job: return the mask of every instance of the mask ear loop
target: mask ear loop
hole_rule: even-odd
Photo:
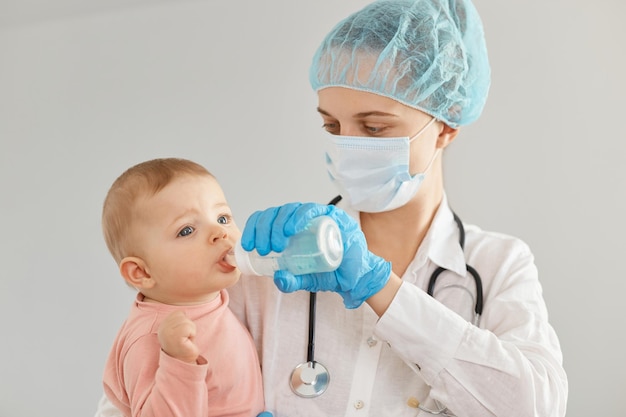
[[[420,174],[416,174],[419,175],[424,175],[429,171],[435,160],[441,149],[439,148],[437,148],[434,154],[425,170]]]
[[[414,177],[422,175],[424,175],[429,171],[435,160],[441,150],[441,148],[437,148],[426,168],[425,168],[423,172],[413,175],[411,176]],[[430,121],[411,138],[409,140],[409,144],[419,136],[429,127],[435,122],[437,121],[437,119],[433,117]]]
[[[435,122],[438,120],[434,117],[423,127],[414,135],[410,138],[409,139],[409,143],[410,143],[423,133],[423,132]]]

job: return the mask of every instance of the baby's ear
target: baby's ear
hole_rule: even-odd
[[[151,277],[146,264],[141,258],[135,257],[125,257],[120,263],[120,272],[125,281],[134,288],[139,289],[148,289],[154,287],[154,282]]]

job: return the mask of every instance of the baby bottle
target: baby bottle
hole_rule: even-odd
[[[286,270],[295,275],[335,271],[341,263],[343,256],[343,245],[340,231],[335,221],[330,216],[320,216],[311,220],[302,231],[289,238],[284,252],[271,252],[265,256],[259,255],[256,250],[249,252],[243,249],[239,242],[235,248],[235,257],[237,266],[243,274],[273,277],[275,270]]]

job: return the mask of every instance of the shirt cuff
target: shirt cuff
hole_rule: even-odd
[[[169,355],[161,350],[160,352],[159,367],[161,371],[168,375],[177,377],[176,379],[191,381],[205,381],[208,370],[208,364],[205,359],[204,364],[199,363],[195,364],[184,362]]]

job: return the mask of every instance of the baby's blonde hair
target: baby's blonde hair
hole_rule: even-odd
[[[185,175],[214,177],[206,168],[189,160],[177,158],[159,158],[140,163],[128,169],[117,178],[110,188],[104,201],[102,216],[102,229],[107,246],[117,264],[125,257],[134,255],[130,233],[132,223],[135,218],[135,207],[139,198],[153,196],[169,184],[175,179]]]

